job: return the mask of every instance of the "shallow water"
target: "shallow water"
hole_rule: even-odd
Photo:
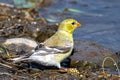
[[[120,4],[119,6],[120,0],[53,0],[53,5],[46,7],[43,8],[43,7],[39,9],[41,16],[42,16],[48,19],[52,19],[54,23],[62,21],[63,19],[71,17],[76,19],[83,24],[83,27],[80,28],[75,31],[74,34],[75,39],[78,39],[92,41],[102,45],[106,47],[111,49],[114,52],[120,51],[120,35],[119,37],[120,31],[120,22],[119,24],[120,18],[119,14],[120,10]],[[66,8],[71,8],[79,10],[78,12],[70,12],[68,11],[64,12],[65,7]],[[0,0],[1,2],[5,2],[8,0]],[[13,3],[13,1],[12,0],[6,3]]]

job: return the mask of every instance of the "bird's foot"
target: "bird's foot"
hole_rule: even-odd
[[[61,68],[60,67],[59,72],[64,73],[76,74],[80,74],[80,72],[76,69],[78,68]]]
[[[60,68],[58,71],[63,73],[68,72],[68,68]]]

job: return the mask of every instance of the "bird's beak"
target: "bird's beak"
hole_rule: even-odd
[[[76,24],[78,28],[82,26],[82,24],[78,23]]]

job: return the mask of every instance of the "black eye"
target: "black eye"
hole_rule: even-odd
[[[74,22],[70,23],[73,25],[76,23]]]

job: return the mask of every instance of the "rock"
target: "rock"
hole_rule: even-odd
[[[93,42],[89,41],[75,40],[74,52],[72,56],[71,57],[71,66],[74,66],[75,68],[75,64],[76,64],[82,61],[84,62],[97,63],[97,64],[102,63],[102,62],[106,56],[110,56],[112,53],[110,50],[104,47]]]

